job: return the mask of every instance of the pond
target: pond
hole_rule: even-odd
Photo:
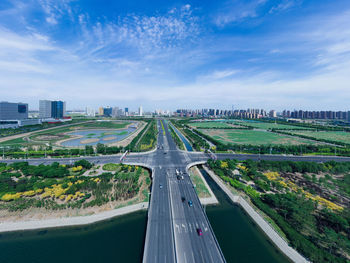
[[[114,143],[123,140],[137,129],[133,126],[125,129],[98,129],[80,130],[72,132],[66,134],[74,136],[79,136],[79,138],[74,138],[61,142],[60,145],[66,147],[76,147],[88,145],[97,145],[98,143],[107,144]]]

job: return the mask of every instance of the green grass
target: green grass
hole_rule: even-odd
[[[101,128],[116,129],[125,128],[128,124],[129,126],[130,122],[94,122],[92,123],[86,123],[79,125],[80,127],[87,128]]]
[[[119,164],[109,163],[104,165],[103,165],[102,169],[106,171],[116,171],[118,170],[120,165]]]
[[[191,172],[191,179],[195,187],[196,192],[199,197],[199,198],[203,198],[210,197],[211,196],[209,191],[204,183],[202,179],[197,173]]]
[[[212,122],[207,121],[209,122],[193,122],[189,123],[189,126],[196,128],[227,128],[240,127],[244,128],[241,126],[235,125],[231,125],[227,123],[215,121],[210,121]]]
[[[27,143],[27,141],[23,140],[23,136],[22,138],[19,138],[6,141],[0,143],[0,145],[13,146],[19,146],[26,145]]]
[[[236,144],[264,145],[289,145],[312,144],[320,144],[320,143],[300,138],[263,131],[251,130],[233,130],[211,129],[206,130],[202,130],[202,132],[225,144],[231,143]]]
[[[332,131],[289,131],[294,134],[303,135],[315,138],[316,139],[321,139],[333,141],[338,142],[346,143],[350,144],[350,132]]]
[[[308,129],[304,127],[295,126],[291,125],[280,124],[272,123],[259,122],[255,122],[245,121],[236,120],[232,122],[235,123],[233,124],[248,126],[258,129],[262,129],[266,130],[271,129],[292,130],[292,129],[296,130],[301,129]]]

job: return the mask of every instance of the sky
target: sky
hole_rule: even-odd
[[[171,1],[151,0],[145,1],[79,0],[0,0],[0,101],[28,102],[30,110],[38,109],[38,99],[63,100],[67,102],[67,109],[83,109],[88,106],[96,109],[100,106],[111,106],[128,107],[134,111],[141,104],[145,110],[187,108],[193,109],[208,108],[231,109],[260,108],[281,110],[285,109],[326,110],[350,110],[350,0],[205,0]]]

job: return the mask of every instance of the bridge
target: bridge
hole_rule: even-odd
[[[44,158],[21,160],[7,159],[0,162],[11,163],[21,161],[27,161],[32,165],[57,163],[70,164],[83,158],[95,164],[116,163],[123,162],[127,164],[140,165],[149,168],[152,172],[152,185],[151,194],[143,259],[143,263],[168,262],[226,262],[207,217],[201,205],[192,183],[188,174],[188,168],[197,164],[204,163],[210,158],[209,154],[197,152],[188,152],[179,150],[175,144],[168,129],[167,123],[158,120],[158,133],[157,149],[147,153],[131,153],[127,155],[122,155],[98,156],[91,156],[71,158]],[[260,160],[280,161],[284,160],[295,161],[311,161],[316,162],[335,161],[339,162],[350,161],[350,157],[324,156],[298,156],[276,155],[238,154],[216,154],[217,159]],[[177,173],[184,176],[178,177]]]

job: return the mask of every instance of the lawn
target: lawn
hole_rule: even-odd
[[[119,129],[124,128],[131,123],[129,122],[94,122],[92,123],[85,123],[78,126],[85,128],[102,128],[115,129]]]
[[[190,172],[191,176],[191,179],[194,185],[195,185],[195,189],[199,198],[204,198],[211,197],[210,193],[203,181],[199,174],[198,173],[194,168],[191,168]]]
[[[317,139],[321,139],[333,141],[338,142],[346,143],[350,144],[350,134],[349,132],[335,131],[290,131],[291,133],[301,135],[308,136]]]
[[[230,124],[224,122],[210,121],[206,122],[193,122],[189,123],[190,126],[194,128],[202,128],[200,129],[209,128],[244,128],[244,127],[238,125]]]
[[[273,133],[272,132],[253,130],[233,130],[211,129],[202,130],[202,132],[225,144],[231,143],[238,144],[263,145],[289,145],[312,144],[319,144],[316,142],[305,139]]]
[[[109,163],[102,166],[104,167],[102,169],[106,171],[117,171],[120,167],[120,165],[118,164],[113,163]]]
[[[291,125],[281,124],[273,123],[269,123],[253,121],[243,121],[245,120],[239,121],[240,120],[232,122],[235,123],[233,124],[248,126],[258,129],[262,129],[266,130],[270,129],[289,130],[297,130],[301,129],[304,130],[308,128]]]

